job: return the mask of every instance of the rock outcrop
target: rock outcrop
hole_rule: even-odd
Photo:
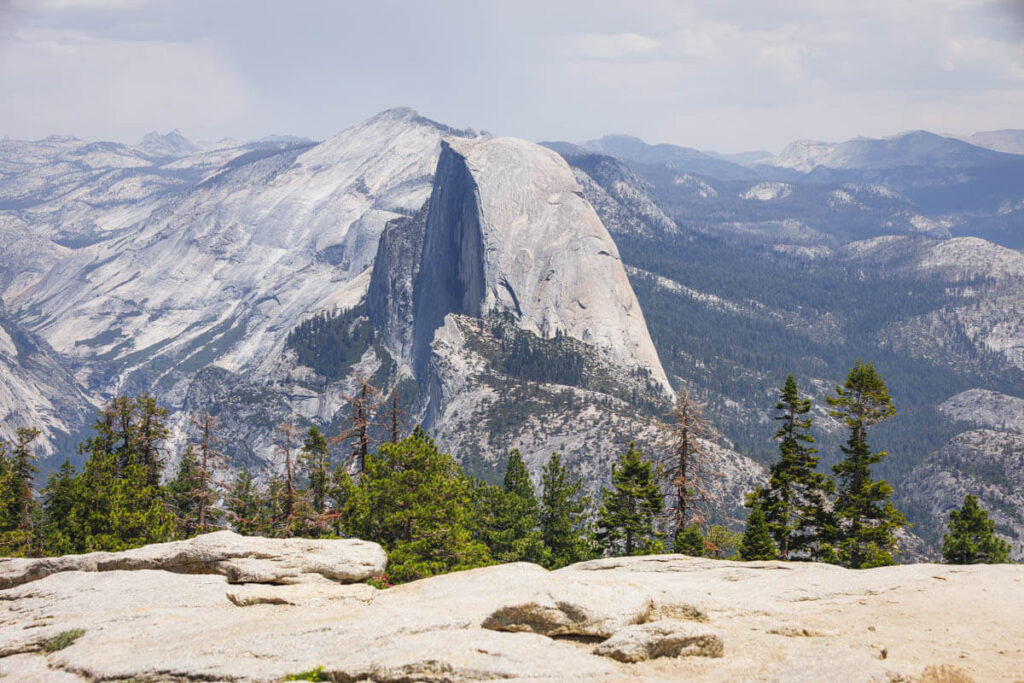
[[[224,576],[183,574],[148,569],[58,573],[0,592],[0,669],[5,681],[130,679],[271,681],[319,669],[329,680],[356,681],[581,680],[814,681],[1015,680],[1024,668],[1024,627],[1018,611],[1024,600],[1024,568],[1017,566],[971,566],[915,565],[856,571],[809,563],[756,562],[740,563],[668,555],[597,560],[551,572],[524,562],[438,576],[385,590],[324,580],[292,585],[230,585]],[[286,541],[262,540],[263,560],[282,559],[295,553]],[[927,671],[961,678],[922,679]],[[141,555],[167,555],[166,550],[149,548]],[[612,597],[618,592],[623,598],[618,613]]]
[[[414,360],[418,371],[426,367],[434,334],[450,313],[479,317],[494,311],[513,314],[519,326],[545,339],[563,335],[587,342],[618,367],[645,372],[656,385],[669,392],[669,385],[613,240],[583,193],[566,161],[549,149],[515,138],[444,141],[427,213],[421,264],[416,283],[415,302]]]
[[[230,530],[201,535],[187,540],[156,544],[121,552],[100,552],[51,558],[30,559],[16,558],[0,559],[0,590],[35,581],[60,572],[108,572],[122,570],[159,570],[187,574],[221,574],[231,583],[291,584],[323,578],[343,583],[362,581],[385,570],[386,554],[378,544],[359,540],[327,540],[300,538],[272,539],[238,535]]]

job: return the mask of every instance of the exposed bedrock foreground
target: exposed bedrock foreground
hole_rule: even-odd
[[[1024,677],[1024,567],[916,565],[854,571],[819,564],[770,562],[736,563],[671,555],[597,560],[550,572],[531,564],[503,565],[437,577],[379,591],[361,582],[383,567],[383,551],[366,542],[248,539],[222,532],[193,540],[118,553],[32,561],[0,560],[0,636],[0,673],[3,681],[144,680],[276,680],[320,668],[325,678],[338,681],[584,680],[835,681],[1015,681]]]

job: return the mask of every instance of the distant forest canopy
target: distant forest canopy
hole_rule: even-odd
[[[583,483],[554,453],[542,469],[538,493],[518,450],[509,453],[502,485],[490,485],[469,475],[420,428],[400,434],[396,402],[365,381],[351,399],[351,421],[337,434],[326,436],[315,426],[302,433],[288,422],[279,426],[279,463],[265,482],[243,467],[229,482],[218,446],[218,419],[208,414],[194,418],[194,440],[178,456],[173,476],[167,477],[168,413],[149,396],[114,398],[100,411],[92,437],[79,447],[88,456],[80,472],[68,461],[38,489],[32,444],[40,432],[21,428],[14,443],[0,443],[0,549],[5,555],[34,556],[121,549],[192,536],[221,528],[265,536],[358,537],[381,543],[389,553],[391,580],[402,581],[499,562],[529,560],[552,568],[595,557],[674,551],[720,558],[814,560],[858,568],[892,564],[900,551],[895,533],[907,520],[891,503],[892,486],[873,477],[872,468],[887,456],[868,445],[875,426],[896,414],[886,386],[872,364],[858,361],[828,400],[829,411],[849,432],[830,475],[819,471],[810,406],[791,375],[777,392],[774,439],[780,448],[767,481],[747,495],[750,518],[744,533],[735,533],[708,517],[710,464],[706,443],[719,438],[700,405],[683,390],[663,428],[666,446],[661,453],[646,454],[632,443],[613,464],[607,485],[594,500],[584,493]],[[1009,546],[993,536],[993,527],[975,500],[966,500],[963,514],[952,515],[947,560],[969,562],[1007,562]],[[374,443],[370,426],[390,423],[391,435]]]

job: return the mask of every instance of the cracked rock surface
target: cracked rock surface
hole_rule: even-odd
[[[274,681],[319,667],[334,681],[591,680],[595,681],[652,680],[915,681],[929,669],[955,672],[966,681],[1015,681],[1024,669],[1024,567],[915,565],[856,571],[809,563],[756,562],[740,563],[668,555],[597,560],[551,572],[523,562],[444,575],[379,591],[363,584],[344,584],[307,571],[302,584],[232,584],[224,573],[188,574],[149,568],[59,572],[0,591],[0,671],[4,681],[73,680],[211,680]],[[262,540],[268,553],[277,547],[279,562],[303,568],[286,542]],[[59,633],[80,628],[85,633],[65,648],[48,653],[44,649]]]

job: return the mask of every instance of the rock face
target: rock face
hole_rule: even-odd
[[[565,334],[599,349],[612,362],[623,368],[642,370],[667,392],[670,388],[619,257],[618,250],[563,159],[550,150],[522,140],[499,138],[443,143],[426,220],[423,250],[415,297],[414,361],[419,370],[426,366],[434,334],[449,313],[479,317],[498,310],[514,315],[519,326],[545,339]]]
[[[919,565],[856,571],[809,563],[736,563],[667,555],[599,560],[549,572],[532,564],[510,564],[445,575],[384,590],[326,581],[293,585],[229,585],[225,576],[181,574],[148,569],[58,573],[0,592],[0,672],[10,681],[123,679],[277,681],[289,675],[319,669],[331,680],[358,681],[580,680],[813,681],[919,680],[926,670],[957,673],[960,680],[1013,681],[1024,667],[1024,628],[1018,609],[1024,598],[1024,569],[1018,566],[969,566]],[[493,619],[515,605],[532,605],[561,612],[556,629],[493,630]],[[85,630],[69,647],[48,654],[43,648],[60,633],[75,629]],[[264,559],[292,553],[283,541],[264,541]],[[624,597],[618,615],[612,598],[617,591]]]
[[[966,494],[977,494],[981,506],[989,512],[996,525],[996,532],[1011,544],[1011,558],[1018,562],[1024,559],[1024,434],[983,429],[976,429],[959,434],[943,447],[921,459],[908,475],[901,498],[930,512],[915,531],[938,547],[947,524],[949,510],[961,507]]]
[[[107,572],[121,570],[160,570],[188,574],[219,574],[226,577],[229,583],[288,584],[323,578],[344,583],[361,581],[384,572],[387,556],[378,544],[359,540],[275,539],[242,536],[230,531],[220,531],[185,540],[153,545],[121,552],[101,552],[52,558],[30,559],[12,558],[0,560],[0,588],[8,588],[41,579],[59,572]]]
[[[624,662],[637,662],[664,657],[678,657],[697,656],[717,658],[723,656],[723,643],[716,633],[703,626],[669,621],[657,621],[624,628],[595,648],[594,653]]]

